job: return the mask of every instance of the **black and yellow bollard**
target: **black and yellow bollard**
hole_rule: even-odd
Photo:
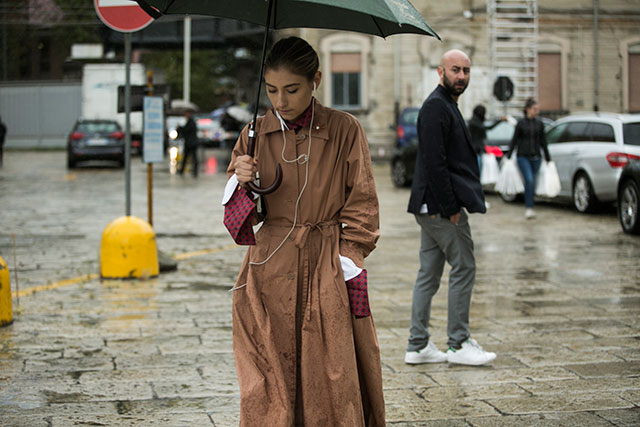
[[[8,325],[13,322],[12,300],[9,269],[5,261],[0,256],[0,327]]]
[[[132,216],[126,216],[115,219],[107,225],[102,235],[100,255],[100,274],[102,279],[126,279],[137,278],[144,279],[158,276],[159,270],[157,248],[154,231],[149,223],[139,218]]]

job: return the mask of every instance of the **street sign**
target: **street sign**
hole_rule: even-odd
[[[496,98],[501,101],[506,101],[510,100],[513,96],[514,92],[514,87],[513,83],[509,77],[505,76],[501,76],[496,79],[494,84],[493,93]]]
[[[145,163],[163,162],[164,130],[164,111],[163,98],[159,96],[144,96],[144,120],[143,143],[143,159]]]
[[[105,25],[116,31],[128,33],[137,31],[149,25],[153,20],[135,1],[129,0],[93,0],[95,9],[98,16]]]

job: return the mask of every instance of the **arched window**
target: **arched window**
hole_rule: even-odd
[[[548,35],[539,38],[538,55],[538,93],[537,97],[541,111],[546,112],[559,112],[567,110],[567,84],[566,80],[567,72],[567,61],[569,49],[569,41],[558,37]]]
[[[322,64],[323,80],[325,84],[324,99],[323,103],[339,109],[355,111],[367,108],[368,101],[365,95],[367,86],[367,60],[370,49],[370,38],[364,35],[352,34],[333,34],[324,38],[320,45],[324,60]]]

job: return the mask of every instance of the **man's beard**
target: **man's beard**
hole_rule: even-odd
[[[463,85],[460,89],[460,87],[455,87],[453,83],[447,78],[446,73],[443,76],[443,83],[445,88],[449,94],[454,96],[458,96],[463,93],[468,85],[468,81],[465,83],[463,80],[459,80],[456,82],[464,84]]]

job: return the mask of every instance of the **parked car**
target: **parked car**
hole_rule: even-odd
[[[618,194],[617,187],[622,169],[631,160],[640,159],[640,114],[586,113],[573,115],[557,120],[547,132],[547,141],[550,154],[556,164],[562,188],[559,197],[570,197],[576,210],[580,212],[589,212],[595,210],[600,203],[615,202]]]
[[[400,148],[405,146],[411,144],[412,139],[417,138],[417,121],[419,112],[419,108],[415,107],[410,107],[404,109],[400,114],[397,125],[395,129],[396,133],[395,147]]]
[[[78,162],[90,160],[110,160],[118,162],[119,166],[123,167],[125,163],[125,136],[118,122],[111,120],[86,120],[81,119],[75,123],[68,137],[67,144],[67,168],[74,168]]]
[[[409,110],[415,110],[415,116],[407,114],[407,117],[411,117],[415,120],[411,129],[407,124],[403,126],[403,132],[398,131],[396,138],[396,147],[392,155],[391,164],[391,170],[392,180],[395,186],[400,187],[405,187],[411,184],[413,177],[417,152],[417,113],[420,109],[406,109]],[[487,139],[485,142],[485,149],[487,153],[494,154],[499,162],[502,159],[503,155],[508,153],[509,146],[515,129],[516,120],[511,120],[499,122],[496,126],[487,131]],[[495,120],[488,120],[484,123],[488,126],[496,121]],[[400,139],[400,135],[405,136]]]
[[[394,150],[391,161],[391,171],[393,183],[398,187],[402,187],[410,185],[412,180],[415,166],[415,160],[417,153],[417,123],[419,108],[415,107],[410,107],[402,110],[398,120],[398,124],[395,129],[396,133],[395,137]]]
[[[640,161],[632,161],[623,168],[618,184],[617,191],[617,196],[618,214],[623,231],[632,234],[640,234],[640,221],[639,217],[640,201]]]
[[[212,148],[216,148],[220,147],[224,132],[224,130],[221,125],[220,120],[213,118],[208,115],[196,115],[194,118],[197,128],[197,134],[200,146]]]

